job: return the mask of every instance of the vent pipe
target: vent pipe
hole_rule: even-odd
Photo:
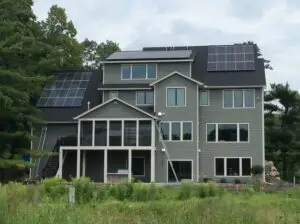
[[[88,101],[87,104],[87,110],[90,110],[90,101]]]

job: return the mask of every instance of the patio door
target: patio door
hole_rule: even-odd
[[[174,161],[174,160],[172,161],[175,172],[179,181],[183,180],[184,179],[192,180],[192,161]],[[176,179],[173,173],[169,161],[168,163],[168,182],[176,182]]]

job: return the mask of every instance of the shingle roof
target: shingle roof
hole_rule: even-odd
[[[189,46],[188,49],[192,49],[193,53],[196,56],[192,65],[192,78],[201,82],[208,86],[220,87],[225,86],[262,86],[266,85],[265,71],[264,67],[264,63],[262,59],[256,59],[256,71],[237,71],[215,72],[217,71],[211,72],[207,71],[208,46]],[[145,51],[157,51],[164,50],[166,47],[148,47],[143,49]],[[175,50],[187,49],[186,45],[179,47],[175,47]]]
[[[116,52],[112,54],[106,59],[107,61],[122,60],[133,60],[152,59],[190,59],[192,54],[192,50],[175,50],[169,51],[162,50],[158,51],[124,51]]]

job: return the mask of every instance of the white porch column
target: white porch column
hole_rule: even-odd
[[[80,165],[81,161],[80,150],[78,147],[77,152],[77,166],[76,177],[79,178],[80,176]]]
[[[59,162],[58,173],[58,177],[61,178],[62,178],[62,174],[63,164],[63,151],[60,147],[59,149]]]
[[[86,151],[83,151],[82,154],[83,158],[81,159],[83,159],[82,164],[82,176],[86,176]]]
[[[104,149],[104,183],[107,183],[107,164],[108,160],[107,162],[108,158],[108,154],[107,149]]]
[[[128,178],[130,182],[132,178],[132,149],[129,149],[128,152]]]
[[[151,182],[155,182],[155,151],[152,147],[151,152]]]

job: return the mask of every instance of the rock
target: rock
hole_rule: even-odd
[[[278,171],[274,165],[273,161],[265,161],[265,174],[266,182],[275,183],[276,183],[281,180],[279,176],[279,172]]]

